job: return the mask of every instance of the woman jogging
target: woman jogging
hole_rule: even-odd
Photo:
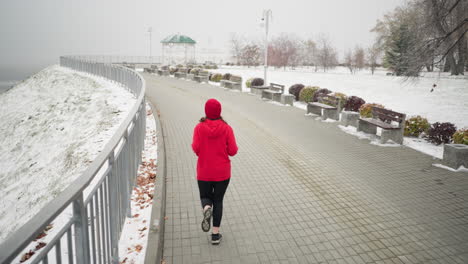
[[[210,228],[211,217],[213,217],[212,244],[219,244],[222,236],[219,232],[221,222],[223,206],[223,199],[231,177],[231,166],[229,156],[233,156],[237,154],[238,149],[232,128],[225,122],[221,116],[221,105],[216,99],[209,99],[205,105],[205,117],[201,118],[194,130],[192,148],[195,153],[198,157],[197,168],[197,177],[203,213],[203,220],[201,225],[203,232],[208,232]]]

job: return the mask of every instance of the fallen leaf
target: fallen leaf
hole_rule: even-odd
[[[46,246],[46,243],[42,242],[41,242],[37,244],[35,248],[36,251]]]
[[[20,263],[22,263],[30,259],[35,253],[31,250],[30,251],[24,254],[21,258]]]
[[[143,247],[141,245],[137,245],[135,248],[135,251],[140,252],[141,252],[141,251]]]

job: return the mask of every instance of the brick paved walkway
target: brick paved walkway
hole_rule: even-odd
[[[453,173],[432,166],[433,158],[405,147],[379,147],[342,132],[335,123],[324,123],[306,115],[304,110],[263,102],[258,97],[244,93],[226,91],[220,87],[145,74],[148,99],[160,109],[160,118],[166,134],[167,176],[167,217],[164,247],[165,263],[464,263],[468,263],[468,175],[464,173]],[[217,98],[223,105],[223,116],[235,130],[240,152],[232,160],[232,179],[225,198],[225,208],[221,229],[223,240],[220,246],[209,245],[209,236],[200,229],[201,211],[195,175],[196,157],[191,150],[192,131],[198,120],[204,113],[204,102],[210,98]]]

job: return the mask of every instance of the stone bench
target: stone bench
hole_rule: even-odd
[[[261,98],[278,102],[282,104],[289,105],[293,106],[294,96],[295,95],[284,94],[284,85],[282,85],[274,83],[270,83],[270,85],[267,89],[263,89],[261,92]]]
[[[187,73],[187,69],[183,68],[179,68],[177,71],[177,72],[174,73],[174,77],[177,78],[186,78]]]
[[[221,87],[223,87],[231,89],[235,89],[241,91],[242,91],[242,77],[238,76],[232,75],[229,80],[221,80]]]
[[[341,111],[341,99],[338,97],[333,96],[329,95],[320,95],[318,98],[318,102],[309,102],[307,105],[307,113],[312,113],[321,116],[322,120],[326,120],[328,118],[333,119],[338,121],[339,119],[339,115]]]
[[[202,82],[208,82],[209,78],[209,73],[206,71],[199,71],[197,75],[194,76],[194,80],[201,83]]]
[[[158,70],[157,71],[158,75],[163,76],[169,76],[170,74],[169,70],[160,69]]]
[[[358,123],[357,131],[362,131],[366,133],[375,134],[377,127],[382,128],[382,132],[381,136],[380,143],[385,144],[388,140],[392,140],[399,144],[403,144],[403,137],[405,122],[406,115],[402,113],[395,112],[390,110],[377,107],[372,107],[372,118],[359,118]]]
[[[260,95],[261,96],[263,91],[268,89],[271,87],[269,86],[251,86],[251,93],[256,95]]]

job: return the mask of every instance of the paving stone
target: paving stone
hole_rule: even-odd
[[[255,96],[227,91],[211,85],[143,74],[146,80],[148,101],[157,106],[165,135],[167,170],[166,223],[164,253],[166,263],[252,263],[318,263],[327,261],[331,263],[367,263],[422,263],[432,261],[436,263],[468,263],[468,216],[466,205],[468,198],[468,177],[462,173],[455,173],[432,166],[436,162],[430,157],[403,146],[392,148],[376,146],[341,131],[336,124],[322,122],[304,115],[306,111],[293,107],[284,107],[264,102]],[[232,158],[232,179],[226,194],[222,226],[223,240],[219,246],[209,244],[209,235],[200,230],[201,209],[196,178],[196,158],[190,147],[193,129],[204,112],[204,102],[210,98],[217,98],[223,105],[222,115],[233,128],[240,148],[237,156]]]

